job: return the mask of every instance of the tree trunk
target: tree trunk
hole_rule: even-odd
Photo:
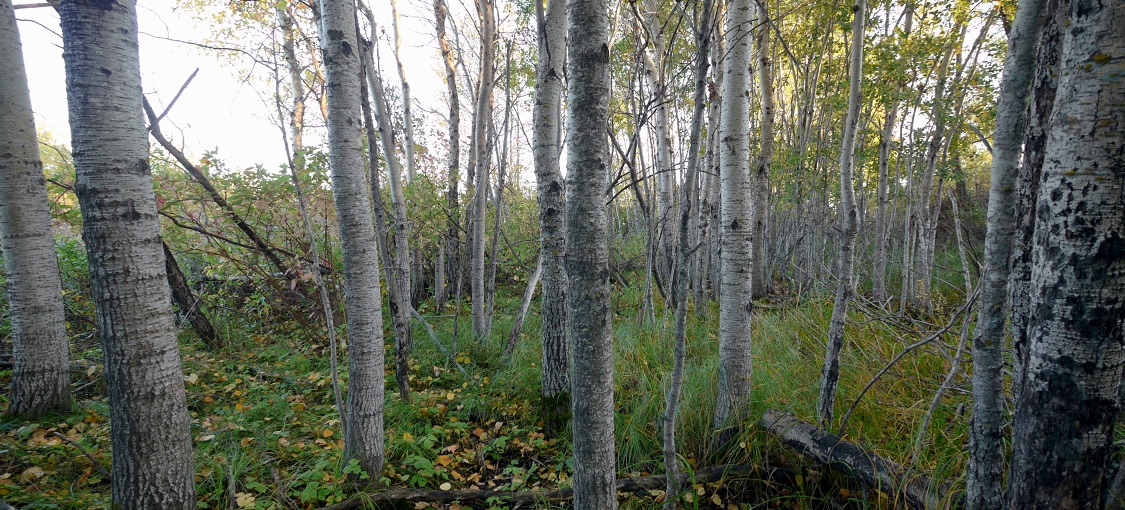
[[[888,195],[890,158],[894,143],[893,136],[899,111],[900,99],[905,85],[901,83],[895,88],[895,94],[886,112],[884,126],[879,146],[877,196],[872,281],[872,293],[877,302],[884,305],[888,297],[886,286],[886,277],[888,233],[888,209],[889,199]],[[914,10],[913,6],[907,6],[906,10],[902,40],[908,39],[912,31]]]
[[[1003,503],[1002,478],[1004,461],[1003,434],[1003,399],[1002,377],[1004,337],[1008,306],[1009,257],[1012,247],[1017,178],[1019,172],[1020,152],[1027,121],[1027,109],[1031,80],[1035,73],[1035,58],[1046,0],[1022,0],[1019,4],[1009,37],[1007,58],[997,101],[996,125],[994,132],[980,309],[972,345],[973,373],[972,379],[973,401],[969,439],[970,459],[967,476],[967,509],[998,509]]]
[[[362,66],[358,44],[354,3],[344,0],[320,0],[320,39],[326,79],[329,162],[333,194],[342,248],[349,347],[349,386],[347,395],[344,463],[355,458],[363,470],[375,477],[382,473],[384,461],[383,407],[384,403],[384,355],[378,257],[371,211],[371,203],[363,163],[363,151],[358,128],[361,124],[360,78]]]
[[[444,0],[434,0],[436,34],[445,68],[445,78],[449,104],[448,132],[449,148],[447,206],[450,213],[445,242],[445,249],[441,252],[448,260],[447,269],[441,277],[435,276],[435,306],[440,313],[448,291],[438,292],[439,288],[446,289],[445,280],[457,273],[456,267],[460,252],[459,243],[461,227],[459,218],[460,208],[458,201],[460,142],[460,112],[459,97],[456,79],[456,67],[452,50],[446,38],[445,23],[447,15],[447,7]]]
[[[536,10],[539,44],[539,59],[536,74],[536,93],[533,115],[534,154],[539,211],[542,271],[541,318],[542,363],[541,382],[541,395],[546,398],[569,392],[570,387],[568,347],[565,336],[567,328],[566,289],[566,224],[565,183],[559,169],[561,95],[563,84],[563,67],[566,62],[566,21],[565,0],[550,0],[545,13],[541,2],[536,0]]]
[[[0,240],[7,280],[14,362],[8,413],[32,418],[55,413],[67,414],[72,408],[69,377],[69,350],[60,275],[51,227],[51,217],[18,29],[11,0],[0,0],[0,75],[4,76],[0,83],[0,131]]]
[[[1121,79],[1125,58],[1125,3],[1073,0],[1063,41],[1062,65],[1046,148],[1036,214],[1030,308],[1034,313],[1027,322],[1028,338],[1032,339],[1013,424],[1013,451],[1010,508],[1101,508],[1106,487],[1125,358],[1125,225],[1125,153],[1121,149],[1121,135],[1125,130],[1125,79]]]
[[[543,270],[544,264],[542,256],[540,256],[534,269],[529,277],[518,312],[513,322],[503,354],[506,358],[513,352],[520,334],[534,295],[535,291],[539,284]]]
[[[767,4],[760,0],[755,0],[758,16],[758,20],[755,33],[759,80],[761,88],[761,120],[760,131],[761,141],[755,175],[754,190],[752,249],[753,296],[763,296],[772,292],[772,275],[767,263],[768,204],[771,193],[770,174],[775,145],[774,92],[773,75],[770,48],[770,32],[772,22],[769,17]]]
[[[196,509],[190,421],[165,266],[148,156],[148,141],[143,117],[135,2],[124,0],[110,4],[71,1],[60,3],[72,144],[77,178],[75,187],[83,218],[83,238],[86,245],[100,341],[104,352],[111,424],[113,507],[126,508]]]
[[[1044,22],[1038,46],[1031,104],[1023,148],[1023,158],[1020,170],[1016,225],[1013,241],[1009,286],[1011,314],[1010,324],[1012,353],[1013,400],[1019,400],[1019,385],[1014,383],[1022,379],[1029,342],[1026,325],[1031,315],[1030,302],[1030,284],[1032,268],[1032,243],[1034,235],[1037,199],[1045,157],[1045,150],[1051,112],[1053,111],[1058,80],[1062,33],[1067,19],[1069,0],[1048,0],[1046,11],[1048,17]]]
[[[751,237],[753,229],[750,195],[749,154],[750,132],[749,96],[753,11],[750,0],[731,0],[725,17],[726,37],[729,43],[723,62],[722,106],[719,137],[721,195],[720,202],[721,216],[719,354],[718,394],[714,418],[716,429],[740,422],[751,393],[751,354],[752,268]]]
[[[817,417],[823,427],[832,423],[839,373],[839,354],[843,346],[848,304],[854,289],[852,281],[854,277],[855,244],[857,229],[857,213],[854,192],[853,170],[855,155],[855,138],[862,100],[861,92],[864,36],[865,32],[866,0],[857,0],[853,8],[853,20],[849,75],[849,96],[847,116],[845,120],[840,159],[840,204],[839,208],[840,242],[838,265],[838,282],[828,334],[828,345],[822,373],[817,411]]]
[[[496,22],[493,0],[475,0],[481,26],[481,70],[473,118],[472,143],[470,162],[475,178],[473,192],[470,265],[472,278],[471,289],[471,307],[473,335],[479,341],[484,339],[489,328],[490,318],[486,316],[485,251],[485,239],[490,156],[490,127],[492,114],[492,102],[495,74],[494,66],[495,54]]]
[[[329,342],[329,361],[334,402],[342,430],[347,431],[347,418],[345,412],[339,375],[338,360],[338,346],[333,309],[327,287],[321,272],[321,262],[316,237],[308,210],[308,202],[302,188],[300,175],[304,172],[305,166],[303,138],[304,90],[300,67],[296,56],[294,44],[294,23],[289,13],[278,6],[275,10],[283,36],[282,51],[289,73],[293,106],[290,118],[290,131],[288,135],[292,137],[292,147],[290,147],[285,129],[280,127],[287,152],[289,173],[307,241],[307,258],[310,263],[309,271],[313,276],[324,321],[325,332]],[[280,77],[275,75],[275,104],[279,120],[283,118]]]
[[[393,226],[394,265],[390,270],[388,285],[394,285],[394,290],[388,292],[396,347],[396,380],[403,400],[410,400],[408,373],[408,357],[412,344],[412,330],[410,313],[411,277],[410,269],[411,265],[409,242],[409,223],[402,186],[401,165],[396,152],[389,105],[387,101],[382,79],[374,59],[375,46],[374,41],[365,53],[364,70],[374,109],[387,170],[392,202]],[[373,35],[377,29],[372,12],[360,1],[359,6],[367,20]]]
[[[203,311],[202,303],[194,294],[167,243],[162,242],[162,250],[164,254],[167,277],[173,300],[190,323],[197,335],[210,350],[219,347],[221,340]]]
[[[406,184],[413,183],[416,174],[414,150],[414,135],[412,113],[411,88],[402,63],[401,36],[399,25],[399,16],[396,0],[391,0],[393,40],[394,46],[394,54],[396,66],[402,88],[403,118],[404,151],[406,167]]]
[[[617,508],[615,482],[614,393],[611,310],[608,259],[606,191],[610,162],[606,131],[609,124],[608,105],[610,97],[608,13],[606,0],[571,0],[567,2],[568,40],[568,82],[567,141],[568,181],[566,188],[566,267],[568,279],[567,300],[568,319],[567,336],[574,353],[572,398],[575,506],[576,510],[613,510]]]
[[[647,42],[650,46],[644,51],[645,75],[653,95],[652,99],[654,112],[652,126],[655,136],[655,165],[654,172],[656,179],[656,245],[657,249],[656,266],[658,279],[667,282],[671,281],[676,249],[675,178],[672,156],[672,144],[669,121],[669,98],[665,62],[667,51],[664,32],[664,26],[659,17],[659,7],[651,0],[645,0],[644,5],[646,11],[639,21],[645,24],[649,38]],[[675,292],[668,287],[669,296]]]
[[[689,230],[693,214],[692,207],[697,190],[699,159],[705,103],[706,81],[709,64],[708,57],[712,24],[712,0],[703,0],[699,17],[696,38],[694,107],[689,135],[689,148],[680,208],[680,216],[678,224],[678,248],[673,281],[671,285],[676,300],[673,357],[673,369],[666,397],[666,404],[663,419],[663,454],[667,478],[664,510],[675,510],[682,481],[682,475],[679,468],[676,444],[676,420],[679,408],[686,355],[686,330],[689,272],[688,267],[693,249]]]

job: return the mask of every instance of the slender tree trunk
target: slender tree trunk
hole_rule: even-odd
[[[719,299],[721,287],[721,252],[723,228],[721,218],[721,184],[723,143],[721,118],[724,110],[722,106],[725,94],[723,87],[725,80],[723,72],[725,66],[726,50],[725,27],[717,21],[715,42],[712,47],[711,59],[713,63],[714,75],[713,82],[715,89],[712,95],[712,106],[711,111],[713,115],[709,120],[709,132],[714,134],[711,141],[708,176],[710,184],[704,192],[707,198],[709,269],[707,276],[710,283],[710,297],[714,300]],[[727,1],[719,0],[716,9],[716,20],[721,12],[725,19]]]
[[[410,310],[411,276],[410,272],[409,223],[402,186],[401,165],[396,153],[389,105],[387,101],[382,79],[374,59],[375,46],[373,43],[365,52],[364,72],[371,95],[390,186],[394,223],[393,227],[394,265],[389,272],[392,277],[387,286],[394,285],[395,289],[388,292],[395,335],[396,357],[396,380],[402,399],[409,400],[408,357],[412,344],[412,332]],[[361,1],[358,6],[365,16],[373,33],[377,30],[372,12]]]
[[[566,62],[566,2],[562,0],[551,0],[544,13],[542,2],[535,0],[539,43],[539,59],[536,74],[536,92],[533,114],[534,153],[539,211],[542,271],[541,316],[542,366],[541,379],[541,396],[550,398],[570,391],[569,356],[565,334],[567,327],[566,290],[566,224],[565,183],[559,169],[561,95],[563,84],[563,67]]]
[[[750,199],[749,148],[750,140],[749,89],[752,78],[750,72],[753,14],[751,0],[731,0],[725,17],[726,35],[729,44],[723,62],[722,107],[720,124],[721,236],[721,251],[719,339],[719,369],[718,394],[714,419],[716,429],[741,422],[751,391],[751,358],[752,264],[751,239],[753,228]]]
[[[890,158],[894,143],[893,137],[899,111],[900,101],[905,85],[900,83],[896,88],[890,105],[886,112],[879,148],[877,196],[872,280],[873,288],[873,295],[878,302],[884,305],[888,297],[886,286],[886,277],[888,233],[888,209],[889,199],[888,195]],[[904,26],[901,38],[904,43],[912,33],[914,9],[913,5],[907,5]]]
[[[706,82],[709,64],[708,58],[712,23],[712,0],[703,0],[699,17],[695,61],[695,88],[693,100],[694,105],[689,137],[688,161],[684,179],[678,226],[678,250],[672,287],[676,289],[673,294],[676,298],[675,325],[673,356],[673,369],[666,397],[666,404],[663,419],[663,453],[666,472],[666,485],[665,510],[675,510],[682,481],[677,457],[676,438],[676,420],[679,409],[686,354],[686,329],[689,273],[688,266],[693,248],[690,242],[689,228],[693,214],[692,207],[697,190],[699,159],[705,103]]]
[[[288,11],[275,7],[275,13],[283,34],[282,51],[289,73],[293,106],[290,118],[290,131],[288,135],[292,137],[292,148],[289,144],[285,130],[279,126],[286,147],[288,168],[308,245],[306,252],[310,265],[309,271],[313,276],[324,321],[325,332],[329,342],[329,360],[334,402],[343,432],[347,430],[347,417],[345,412],[339,375],[338,358],[338,345],[333,310],[328,290],[321,272],[321,260],[305,194],[301,185],[301,175],[305,168],[303,137],[305,91],[294,46],[294,23]],[[279,120],[283,118],[280,77],[275,74],[275,103]]]
[[[481,27],[481,72],[473,119],[472,145],[470,166],[474,168],[473,202],[471,242],[472,248],[470,261],[472,278],[471,290],[472,322],[474,338],[479,341],[484,339],[487,334],[490,318],[486,316],[485,251],[485,239],[489,173],[490,166],[490,128],[492,113],[492,102],[495,74],[494,64],[495,56],[496,21],[493,0],[475,0]]]
[[[68,413],[71,409],[69,373],[69,351],[61,283],[52,232],[49,205],[18,29],[11,0],[0,0],[0,75],[4,76],[0,83],[0,128],[0,238],[7,281],[14,363],[8,413],[33,418],[54,413]]]
[[[535,267],[530,276],[522,298],[520,307],[514,320],[513,325],[509,333],[508,340],[504,350],[504,357],[510,356],[514,349],[532,301],[535,291],[539,284],[543,270],[544,264],[543,257],[540,256]]]
[[[460,207],[458,202],[460,171],[460,110],[459,97],[456,79],[456,66],[452,50],[446,36],[445,23],[447,15],[447,7],[444,0],[434,0],[436,32],[444,66],[449,106],[448,131],[449,148],[448,169],[447,207],[450,213],[450,217],[443,250],[438,253],[446,255],[448,268],[441,277],[435,276],[435,305],[439,312],[443,309],[443,305],[448,291],[438,292],[438,287],[445,289],[445,280],[457,273],[457,262],[460,251],[459,242],[461,229],[459,217]]]
[[[669,283],[672,278],[672,268],[676,254],[675,178],[672,155],[672,145],[669,115],[669,102],[667,80],[665,72],[665,58],[667,51],[663,25],[659,18],[659,7],[650,0],[645,1],[646,12],[640,20],[646,25],[650,45],[643,54],[645,66],[645,76],[652,90],[655,111],[652,123],[656,141],[655,146],[656,208],[657,262],[656,266],[659,279]]]
[[[500,146],[497,157],[499,162],[496,192],[494,199],[494,205],[493,230],[489,249],[487,278],[486,283],[487,304],[485,313],[487,328],[485,338],[489,337],[491,332],[496,293],[496,273],[499,262],[498,257],[499,242],[502,232],[501,228],[504,215],[504,205],[503,198],[508,167],[508,158],[510,146],[510,123],[513,104],[511,97],[511,60],[512,48],[510,42],[506,43],[504,83],[505,97],[504,119],[502,128],[503,142]]]
[[[367,181],[363,169],[363,149],[358,128],[361,124],[360,78],[362,66],[358,44],[354,3],[346,0],[320,0],[320,39],[326,79],[329,160],[332,186],[343,256],[349,351],[349,385],[347,397],[344,461],[358,459],[360,467],[373,476],[382,473],[384,461],[383,407],[384,403],[384,356],[378,256]]]
[[[845,325],[849,301],[853,292],[854,264],[858,214],[855,201],[853,173],[856,131],[862,104],[861,88],[866,9],[866,0],[857,0],[853,8],[852,37],[850,55],[848,112],[845,120],[840,159],[840,205],[839,209],[840,235],[838,283],[828,334],[828,346],[822,373],[817,411],[818,421],[827,428],[832,423],[839,373],[839,354],[843,346]]]
[[[397,70],[402,88],[404,149],[406,172],[406,184],[412,183],[416,175],[416,164],[414,152],[415,146],[412,111],[411,88],[402,63],[401,36],[399,25],[400,17],[398,12],[396,0],[391,0],[394,56]]]
[[[111,4],[70,1],[60,3],[72,144],[77,178],[75,189],[83,214],[83,236],[91,269],[92,297],[97,309],[97,329],[105,357],[105,375],[110,406],[112,457],[112,505],[124,509],[145,508],[196,509],[190,421],[166,273],[148,156],[148,140],[143,118],[135,1],[123,0]]]
[[[937,175],[936,165],[946,130],[948,97],[946,97],[947,79],[951,59],[955,50],[960,50],[963,39],[963,28],[958,26],[954,28],[958,42],[950,42],[945,55],[939,66],[931,116],[934,126],[926,152],[918,216],[919,234],[916,257],[914,262],[917,268],[914,296],[917,303],[929,309],[932,303],[931,297],[937,224],[938,215],[942,200],[940,191],[934,192],[933,180]]]
[[[1027,109],[1031,83],[1035,70],[1035,60],[1046,0],[1021,0],[1009,36],[1007,58],[997,101],[996,127],[994,131],[980,310],[972,345],[973,367],[973,407],[969,440],[970,459],[967,476],[966,509],[999,508],[1003,502],[1002,477],[1004,464],[1003,431],[1003,396],[1002,377],[1004,337],[1008,306],[1009,257],[1011,252],[1015,219],[1016,185],[1019,172],[1020,152],[1027,122]]]
[[[218,347],[221,340],[203,311],[202,303],[193,293],[184,274],[178,264],[167,243],[162,242],[162,249],[165,259],[167,277],[173,300],[180,309],[198,336],[208,348],[213,349]]]
[[[608,105],[610,97],[610,56],[607,1],[603,0],[569,0],[567,4],[568,38],[568,85],[567,140],[568,182],[566,188],[566,265],[568,280],[567,300],[568,318],[567,336],[574,353],[572,398],[575,508],[579,510],[613,510],[617,508],[615,481],[614,390],[607,228],[606,191],[611,163],[606,135],[609,124]]]
[[[1125,255],[1125,154],[1121,149],[1121,135],[1125,130],[1125,80],[1119,78],[1125,62],[1125,3],[1073,0],[1064,37],[1057,94],[1045,151],[1034,238],[1030,309],[1034,311],[1027,324],[1030,343],[1014,419],[1010,508],[1100,508],[1107,488],[1114,427],[1119,411],[1119,388],[1125,368]]]
[[[756,167],[754,187],[752,250],[753,296],[763,296],[772,292],[772,275],[767,263],[768,204],[771,193],[770,174],[775,145],[774,90],[770,43],[771,20],[769,20],[768,7],[762,0],[755,0],[758,16],[758,21],[754,32],[757,56],[759,62],[758,73],[761,90],[761,101],[760,150]]]

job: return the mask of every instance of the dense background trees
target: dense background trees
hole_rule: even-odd
[[[1041,0],[979,4],[962,0],[845,3],[737,0],[727,2],[357,3],[347,0],[176,4],[202,29],[196,50],[220,60],[256,92],[286,149],[283,167],[234,168],[221,152],[184,151],[187,141],[207,143],[208,133],[174,128],[192,113],[140,92],[135,39],[104,42],[129,51],[92,54],[81,27],[113,22],[137,35],[131,4],[73,1],[60,4],[72,109],[70,149],[44,132],[34,152],[32,117],[18,80],[5,81],[1,106],[20,122],[0,132],[5,266],[0,381],[11,384],[8,455],[0,462],[0,495],[23,503],[45,498],[86,506],[139,505],[143,493],[186,508],[195,490],[204,506],[307,507],[341,502],[363,479],[430,490],[395,495],[451,504],[450,490],[540,491],[572,486],[578,508],[610,508],[617,502],[616,475],[651,490],[628,504],[756,504],[770,499],[895,506],[902,499],[948,506],[965,493],[972,508],[1093,507],[1118,500],[1125,483],[1114,445],[1122,387],[1122,137],[1120,5]],[[834,433],[930,477],[929,486],[885,472],[874,492],[823,471],[779,472],[688,488],[677,466],[707,477],[713,464],[801,467],[795,456],[754,423],[762,415],[819,422],[790,428],[786,444]],[[21,388],[43,385],[25,369],[50,365],[60,419],[33,422]],[[19,38],[11,29],[0,43],[0,64],[18,76]],[[29,347],[32,318],[57,340],[51,348]],[[113,491],[97,472],[113,445]],[[170,285],[183,329],[176,350]],[[45,233],[49,209],[59,269]],[[28,228],[20,215],[38,210],[39,222]],[[670,473],[671,480],[635,481],[651,473]],[[188,79],[176,96],[201,94]],[[150,474],[167,484],[147,492]],[[414,65],[431,58],[432,75]]]

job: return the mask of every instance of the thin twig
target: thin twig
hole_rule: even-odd
[[[111,474],[102,464],[93,457],[91,453],[78,443],[58,431],[53,431],[52,434],[56,437],[75,447],[85,456],[89,459],[94,466],[103,476],[107,480],[111,480]]]
[[[842,420],[837,434],[844,437],[847,424],[850,417],[868,390],[893,366],[910,352],[935,340],[950,330],[956,320],[962,313],[966,313],[971,307],[979,294],[979,287],[970,297],[954,314],[948,323],[939,330],[928,337],[905,348],[898,354],[871,379],[856,398]]]
[[[197,67],[181,86],[173,98],[161,114],[151,121],[148,130],[151,132],[154,126],[158,125],[160,121],[167,115],[191,82],[197,75],[200,69]]]
[[[467,370],[461,365],[445,346],[441,343],[432,327],[425,320],[413,306],[408,306],[409,310],[416,320],[419,320],[426,329],[432,341],[460,371],[464,376],[469,377]]]

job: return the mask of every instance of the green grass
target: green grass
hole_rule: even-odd
[[[342,437],[332,397],[326,345],[315,335],[277,324],[231,338],[227,348],[211,353],[186,333],[182,342],[195,449],[198,497],[202,508],[227,508],[232,496],[248,508],[314,508],[355,495],[343,480]],[[392,365],[388,365],[386,420],[387,470],[378,477],[396,486],[536,490],[570,485],[570,431],[549,435],[539,408],[539,318],[534,306],[512,357],[500,357],[522,289],[501,289],[510,293],[499,296],[492,338],[482,343],[470,341],[467,310],[461,310],[457,358],[467,371],[464,375],[434,346],[423,328],[416,328],[411,367],[412,402],[404,402],[395,392]],[[720,508],[817,508],[831,504],[859,507],[863,492],[857,484],[814,467],[754,426],[745,427],[736,447],[719,458],[708,458],[718,352],[717,306],[711,304],[705,318],[689,313],[688,353],[677,437],[680,452],[689,470],[720,462],[788,465],[802,469],[799,487],[768,486],[751,480],[693,487],[692,500],[683,507]],[[108,409],[96,367],[90,374],[76,374],[76,385],[91,383],[77,398],[79,412],[36,423],[9,421],[0,424],[0,496],[15,505],[40,504],[34,508],[107,508],[110,486],[84,456],[49,433],[58,430],[84,446],[103,465],[109,464]],[[614,291],[616,437],[620,477],[663,473],[660,426],[671,363],[672,317],[658,310],[656,325],[641,325],[636,315],[641,299],[639,289],[627,288]],[[831,302],[821,298],[797,304],[783,300],[776,308],[759,307],[753,324],[754,392],[751,420],[767,408],[787,410],[808,421],[813,417]],[[908,355],[872,388],[851,417],[846,437],[890,459],[905,462],[910,458],[915,435],[934,392],[950,368],[945,349],[928,348]],[[865,311],[852,312],[842,359],[837,415],[842,416],[865,384],[900,350],[920,337]],[[940,479],[957,480],[965,468],[967,416],[957,409],[968,401],[964,375],[938,406],[916,466]],[[450,346],[451,320],[443,318],[431,321],[443,343]],[[622,508],[652,508],[652,499],[629,497]],[[229,318],[220,327],[227,332],[241,331]],[[939,340],[956,345],[957,328]],[[880,506],[880,496],[872,490],[867,503]],[[96,358],[96,351],[80,351],[75,356]],[[10,371],[2,371],[0,385],[9,383]]]

